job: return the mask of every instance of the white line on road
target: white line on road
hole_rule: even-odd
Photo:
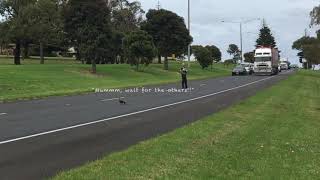
[[[202,84],[199,86],[203,87],[201,86],[206,86],[206,84]]]
[[[118,100],[119,98],[113,98],[111,99],[106,99],[100,100],[103,102],[111,101]],[[120,97],[120,98],[121,99],[125,98],[124,97]]]
[[[5,115],[7,115],[7,113],[0,113],[0,116]]]
[[[177,105],[202,99],[209,97],[214,96],[228,92],[245,87],[264,81],[268,80],[274,77],[273,75],[272,77],[270,77],[259,80],[249,83],[243,85],[228,89],[218,92],[202,96],[195,98],[165,105],[152,108],[122,115],[108,118],[91,122],[81,124],[67,127],[59,129],[49,131],[31,135],[26,136],[8,140],[0,142],[0,145],[6,144],[19,141],[33,138],[37,137],[51,134],[64,131],[78,128],[96,124],[113,120],[126,117],[143,113],[165,108],[171,107]]]

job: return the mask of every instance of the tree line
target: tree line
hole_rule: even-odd
[[[70,47],[74,48],[77,60],[92,65],[92,72],[96,73],[96,64],[127,63],[137,67],[138,71],[141,64],[148,65],[153,61],[154,57],[158,57],[158,63],[164,64],[164,69],[168,71],[169,67],[168,57],[174,54],[177,57],[184,57],[187,52],[187,47],[193,40],[185,24],[184,19],[173,12],[163,9],[156,10],[152,9],[146,13],[142,8],[140,2],[136,1],[130,2],[127,0],[115,0],[111,1],[107,0],[2,0],[0,3],[0,15],[5,18],[0,24],[0,40],[1,50],[9,44],[14,44],[14,64],[21,65],[21,57],[26,58],[32,53],[40,56],[40,60],[41,64],[45,63],[44,57],[54,51],[67,52]],[[207,68],[215,62],[221,61],[221,52],[218,47],[212,45],[210,46],[192,46],[193,53],[203,69]],[[269,28],[264,24],[260,32],[260,36],[257,41],[257,45],[268,45],[275,46],[276,44]],[[236,44],[231,44],[227,52],[236,59],[240,57],[241,52]],[[253,51],[244,54],[246,62],[254,62],[254,56]]]
[[[113,1],[105,0],[2,0],[0,3],[0,15],[4,17],[4,21],[0,22],[0,40],[1,50],[9,44],[14,44],[14,64],[21,65],[21,57],[26,58],[30,55],[30,46],[37,51],[43,64],[45,54],[54,51],[59,51],[66,52],[70,47],[74,47],[76,54],[76,58],[83,63],[92,64],[92,72],[96,73],[96,64],[123,63],[127,63],[137,66],[138,70],[140,64],[147,65],[152,62],[154,57],[158,57],[158,62],[164,64],[164,69],[168,71],[169,67],[168,57],[174,54],[178,57],[182,56],[186,54],[188,45],[192,43],[193,39],[190,34],[185,24],[184,19],[173,12],[164,9],[156,10],[152,9],[145,13],[139,1],[117,0]],[[161,57],[164,57],[164,62],[161,61]]]
[[[302,63],[304,67],[304,68],[308,69],[312,68],[313,65],[320,64],[320,30],[316,31],[317,36],[315,37],[309,36],[306,34],[302,37],[297,40],[293,43],[292,48],[299,51],[298,55],[300,59],[300,63]],[[320,25],[320,5],[318,6],[313,8],[313,9],[310,13],[311,21],[310,26],[312,27],[313,26]],[[302,61],[305,60],[307,61]]]

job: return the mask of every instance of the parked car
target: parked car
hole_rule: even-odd
[[[243,65],[239,65],[235,67],[232,71],[232,76],[241,75],[248,75],[249,74]]]

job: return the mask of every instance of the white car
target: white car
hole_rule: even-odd
[[[281,66],[279,63],[278,70],[280,73],[282,71]]]
[[[249,75],[253,74],[254,72],[254,64],[250,63],[241,63],[241,64],[246,70]]]

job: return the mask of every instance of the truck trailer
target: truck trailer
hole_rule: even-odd
[[[275,75],[279,73],[280,57],[279,51],[277,48],[260,46],[256,48],[255,52],[255,56],[254,71],[255,75]]]

